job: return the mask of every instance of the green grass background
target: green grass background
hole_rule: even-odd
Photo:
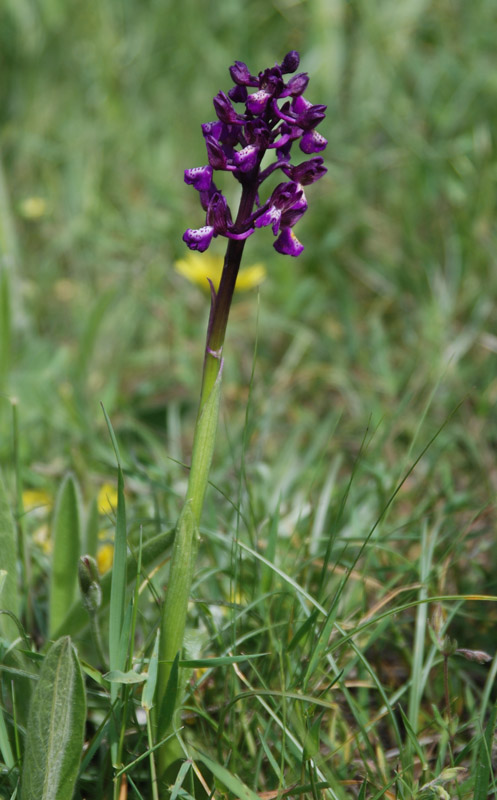
[[[272,525],[278,532],[276,564],[323,603],[328,601],[405,474],[434,437],[371,536],[339,601],[338,619],[354,623],[388,593],[422,581],[428,594],[497,594],[495,537],[497,356],[497,269],[496,265],[497,131],[496,12],[493,0],[311,0],[307,2],[126,0],[4,0],[0,12],[0,257],[10,294],[2,309],[0,455],[9,487],[13,487],[10,397],[18,399],[19,449],[24,485],[55,491],[68,469],[76,473],[87,507],[104,479],[114,476],[114,457],[99,404],[104,403],[124,453],[132,530],[149,534],[174,521],[180,507],[190,449],[198,395],[207,312],[207,296],[174,272],[174,260],[185,255],[182,232],[203,222],[197,195],[183,183],[183,168],[206,163],[200,124],[213,118],[212,96],[231,85],[227,69],[238,58],[257,72],[296,48],[311,79],[306,97],[329,108],[320,130],[328,139],[326,177],[308,190],[309,209],[297,232],[306,249],[297,261],[277,255],[267,230],[248,240],[244,262],[263,261],[269,275],[259,292],[237,297],[229,326],[222,413],[211,490],[207,499],[197,596],[220,601],[236,588],[254,609],[243,624],[263,627],[296,613],[293,601],[272,599],[262,612],[257,567],[230,554],[233,532],[264,554]],[[408,690],[413,661],[414,612],[408,612],[361,644],[384,685]],[[461,646],[494,651],[496,614],[493,604],[450,605],[451,630]],[[465,726],[460,747],[476,733],[470,728],[489,669],[459,661],[454,669],[454,704]],[[261,636],[254,650],[274,652],[261,683],[278,674],[280,690],[287,670],[277,634]],[[253,712],[240,735],[238,770],[257,762]],[[440,673],[431,683],[427,671],[420,690],[428,728],[432,705],[441,705]],[[363,731],[371,700],[368,688],[359,690],[356,710]],[[393,775],[377,758],[370,776],[378,791]],[[25,203],[31,197],[43,198],[47,209],[39,219],[28,219]],[[335,759],[343,778],[355,776],[342,745]],[[353,654],[344,661],[347,676],[360,678],[363,669]],[[40,598],[47,565],[40,556],[37,570]],[[392,740],[379,729],[378,740],[386,752]],[[316,560],[325,557],[331,568],[324,577]]]

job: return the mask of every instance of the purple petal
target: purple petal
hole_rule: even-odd
[[[251,75],[246,64],[240,61],[235,61],[235,64],[229,68],[229,71],[232,79],[237,85],[252,86],[257,86],[257,79]]]
[[[256,218],[254,223],[257,228],[259,228],[271,225],[275,236],[278,232],[282,213],[275,205],[270,205],[268,209],[262,214]]]
[[[327,172],[327,168],[324,165],[322,157],[316,157],[295,166],[289,165],[284,165],[282,168],[284,173],[294,181],[303,185],[308,185],[313,183],[323,176]]]
[[[212,168],[216,170],[225,170],[229,169],[228,160],[227,156],[223,148],[213,136],[206,136],[205,141],[209,163]]]
[[[187,229],[183,236],[183,240],[191,250],[196,250],[203,253],[209,246],[214,234],[214,228],[210,226],[205,226],[199,229]]]
[[[240,121],[240,119],[232,105],[229,98],[224,92],[220,91],[213,99],[213,103],[218,117],[220,121],[226,124],[235,123]]]
[[[293,50],[286,54],[281,64],[281,71],[283,74],[288,73],[293,73],[298,69],[300,61],[300,57],[298,51]]]
[[[233,162],[241,172],[248,172],[255,167],[259,153],[259,149],[253,145],[249,145],[240,151],[236,151],[233,156]]]
[[[314,129],[306,131],[301,140],[299,146],[303,153],[310,154],[319,152],[325,149],[328,143],[326,139]]]
[[[231,212],[227,203],[226,199],[222,193],[216,192],[212,197],[209,203],[206,216],[206,221],[208,226],[212,226],[216,234],[220,234],[225,235],[232,222]]]
[[[260,89],[260,90],[252,94],[247,97],[246,106],[247,110],[253,114],[258,115],[262,114],[266,107],[272,95],[264,89]]]
[[[233,102],[245,102],[247,98],[247,90],[245,86],[237,85],[227,92],[229,97]]]
[[[309,78],[307,73],[301,73],[291,78],[288,82],[285,90],[282,96],[299,96],[303,94],[307,87],[309,82]]]
[[[281,69],[276,65],[275,67],[266,69],[258,75],[258,84],[259,88],[268,92],[272,97],[279,97],[284,89],[284,83],[282,77]]]
[[[212,167],[209,165],[201,167],[196,167],[185,170],[184,175],[185,183],[191,185],[200,192],[208,191],[212,182]]]
[[[284,228],[281,232],[278,238],[274,243],[274,247],[279,253],[296,257],[303,251],[304,247],[296,237],[291,228]]]
[[[211,135],[214,139],[219,140],[223,129],[223,124],[219,121],[214,121],[212,122],[202,123],[201,127],[204,138]]]

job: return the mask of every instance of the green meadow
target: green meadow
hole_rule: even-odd
[[[0,784],[0,800],[328,799],[333,800],[484,800],[495,796],[497,569],[497,132],[496,9],[493,0],[225,0],[222,4],[200,0],[4,0],[0,7]],[[212,97],[232,85],[227,68],[240,59],[255,73],[280,61],[289,50],[298,50],[310,81],[305,98],[328,109],[319,129],[329,142],[322,155],[329,172],[306,191],[309,207],[296,232],[305,249],[298,259],[279,255],[267,227],[247,240],[242,267],[259,266],[236,290],[228,327],[215,455],[201,520],[184,644],[159,709],[157,699],[158,637],[176,523],[185,499],[199,397],[210,299],[207,284],[181,238],[185,230],[205,224],[197,193],[183,182],[184,169],[208,163],[200,124],[215,119]],[[169,769],[159,770],[157,716],[168,720]],[[226,241],[218,236],[208,254],[222,261]],[[235,205],[236,186],[222,186]]]

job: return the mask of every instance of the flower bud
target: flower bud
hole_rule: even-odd
[[[93,614],[97,612],[100,607],[102,600],[102,595],[97,563],[93,557],[86,555],[79,558],[78,571],[78,576],[83,602],[89,614]]]

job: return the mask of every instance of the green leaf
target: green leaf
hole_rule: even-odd
[[[165,692],[161,703],[158,723],[159,739],[166,733],[172,721],[175,710],[178,686],[179,666],[179,650],[171,667]]]
[[[157,681],[159,642],[160,630],[158,630],[156,636],[152,655],[150,659],[147,678],[147,682],[143,690],[142,697],[142,707],[149,711],[153,708],[153,700]]]
[[[16,617],[19,617],[19,610],[20,606],[16,574],[16,554],[17,548],[15,527],[4,484],[0,472],[0,543],[1,565],[6,574],[4,579],[2,592],[0,598],[0,608],[7,610]],[[10,642],[18,636],[17,627],[8,614],[0,615],[0,634],[4,635]]]
[[[253,654],[234,656],[211,657],[195,659],[181,659],[178,665],[182,668],[207,668],[231,665],[236,663],[240,663],[248,661],[268,655],[270,653],[257,653]]]
[[[20,800],[71,800],[78,772],[84,739],[86,708],[84,684],[78,657],[69,637],[63,637],[52,645],[45,658],[37,685],[31,701],[27,728]]]
[[[50,638],[55,638],[55,633],[59,632],[64,634],[70,632],[61,628],[61,624],[76,595],[81,535],[81,519],[79,493],[79,489],[73,476],[68,475],[63,482],[58,493],[53,524],[53,553],[50,583],[50,622],[49,626]]]
[[[118,465],[118,498],[116,520],[115,543],[113,564],[110,602],[109,631],[109,657],[111,670],[124,669],[125,655],[122,650],[121,640],[125,610],[125,595],[127,582],[126,569],[127,544],[126,537],[126,521],[124,491],[124,482],[122,470]]]
[[[15,760],[13,755],[8,733],[6,722],[4,716],[3,710],[0,707],[0,753],[6,767],[10,770],[14,768],[15,764]]]
[[[474,800],[486,800],[488,793],[488,788],[490,777],[492,770],[492,761],[491,756],[494,733],[497,720],[497,704],[494,704],[483,736],[481,738],[479,744],[474,784]]]
[[[218,763],[213,761],[204,754],[199,752],[197,756],[198,760],[202,761],[219,781],[240,800],[260,800],[259,796],[248,787],[238,778],[232,774],[224,767]]]
[[[134,684],[143,682],[147,680],[147,673],[140,674],[131,669],[125,672],[119,670],[113,670],[103,675],[105,680],[112,683],[127,684]]]

